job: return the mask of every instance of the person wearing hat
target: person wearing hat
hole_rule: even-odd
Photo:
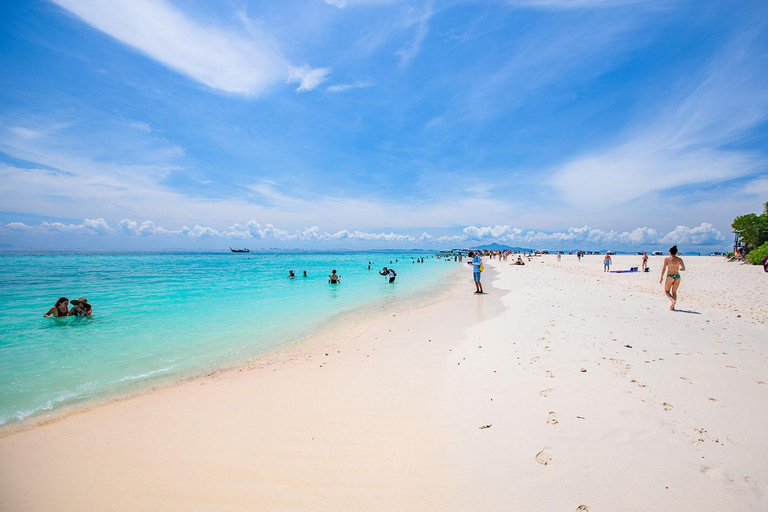
[[[69,311],[68,307],[69,303],[68,299],[65,297],[61,297],[55,304],[43,317],[49,318],[54,317],[65,317],[69,315]]]
[[[74,307],[70,310],[69,315],[74,316],[80,317],[89,316],[92,314],[92,306],[88,302],[86,298],[80,298],[69,303],[76,307]]]

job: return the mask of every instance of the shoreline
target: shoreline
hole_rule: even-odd
[[[357,306],[349,310],[334,314],[329,320],[328,326],[321,326],[309,334],[255,356],[202,370],[190,375],[161,377],[157,380],[128,393],[115,392],[105,396],[88,399],[83,402],[39,412],[23,419],[0,425],[0,438],[20,432],[57,422],[70,416],[85,413],[93,409],[182,385],[205,378],[210,378],[224,374],[285,363],[306,355],[311,348],[320,348],[335,336],[350,338],[348,331],[351,324],[357,331],[393,312],[396,314],[421,305],[430,305],[449,297],[460,286],[457,282],[447,288],[443,279],[422,290],[406,292],[405,297],[380,297],[371,303]],[[444,277],[453,281],[461,272],[457,266]]]
[[[285,362],[227,372],[104,406],[46,425],[0,438],[4,470],[0,478],[0,508],[11,510],[264,510],[577,510],[715,510],[765,510],[768,449],[762,441],[768,422],[768,348],[761,314],[745,314],[752,300],[763,301],[768,293],[763,282],[724,262],[688,260],[678,306],[693,313],[670,312],[656,275],[602,275],[601,262],[580,263],[542,258],[518,267],[487,260],[484,281],[489,295],[473,296],[470,272],[463,273],[447,296],[433,304],[380,316],[342,340],[337,332]],[[736,290],[730,309],[717,305],[733,292],[720,290],[742,281],[753,288]]]

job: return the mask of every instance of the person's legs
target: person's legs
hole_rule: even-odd
[[[477,271],[473,273],[474,283],[476,288],[476,292],[474,293],[480,293],[482,290],[480,282],[480,272]]]
[[[671,302],[670,310],[674,310],[676,299],[670,291],[675,282],[671,277],[667,276],[665,283],[665,293]]]
[[[677,299],[677,291],[679,287],[681,280],[679,277],[678,279],[674,280],[674,281],[671,287],[670,292],[672,296],[675,303],[676,303]]]

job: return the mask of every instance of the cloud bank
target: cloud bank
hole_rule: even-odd
[[[609,248],[627,248],[631,249],[660,244],[667,245],[676,244],[689,247],[701,247],[722,246],[726,239],[721,232],[708,223],[693,227],[679,226],[667,233],[660,233],[654,228],[640,227],[630,231],[605,231],[588,227],[572,227],[565,231],[551,232],[525,230],[507,225],[481,226],[466,226],[460,234],[436,236],[424,231],[419,237],[407,233],[387,232],[367,232],[355,230],[322,231],[317,225],[298,230],[285,230],[268,223],[261,224],[253,219],[242,225],[237,223],[226,229],[218,229],[208,226],[197,225],[175,229],[168,229],[148,220],[142,222],[124,218],[112,226],[102,218],[94,219],[85,219],[79,224],[67,224],[45,221],[36,227],[19,222],[7,223],[0,234],[153,237],[215,238],[227,240],[252,240],[301,242],[311,247],[313,242],[361,241],[366,242],[400,243],[407,242],[424,246],[445,248],[447,244],[453,246],[457,244],[472,245],[495,242],[504,244],[528,246],[534,248],[562,248],[583,246]]]

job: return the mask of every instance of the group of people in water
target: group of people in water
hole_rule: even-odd
[[[43,316],[49,318],[66,317],[70,316],[81,317],[90,317],[92,314],[92,306],[88,302],[86,298],[80,298],[76,300],[70,301],[65,297],[61,297],[49,311]],[[70,310],[70,305],[74,306]]]
[[[397,275],[396,271],[392,268],[389,268],[385,266],[378,274],[387,277],[389,283],[394,283]],[[341,281],[341,276],[338,274],[336,269],[332,269],[332,273],[328,275],[328,282],[331,284],[339,284]],[[289,279],[293,279],[297,276],[293,270],[289,270],[288,277]],[[418,258],[414,262],[419,262],[423,263],[423,258]],[[303,271],[302,277],[308,277],[307,272]],[[371,262],[369,262],[368,269],[371,270]]]

